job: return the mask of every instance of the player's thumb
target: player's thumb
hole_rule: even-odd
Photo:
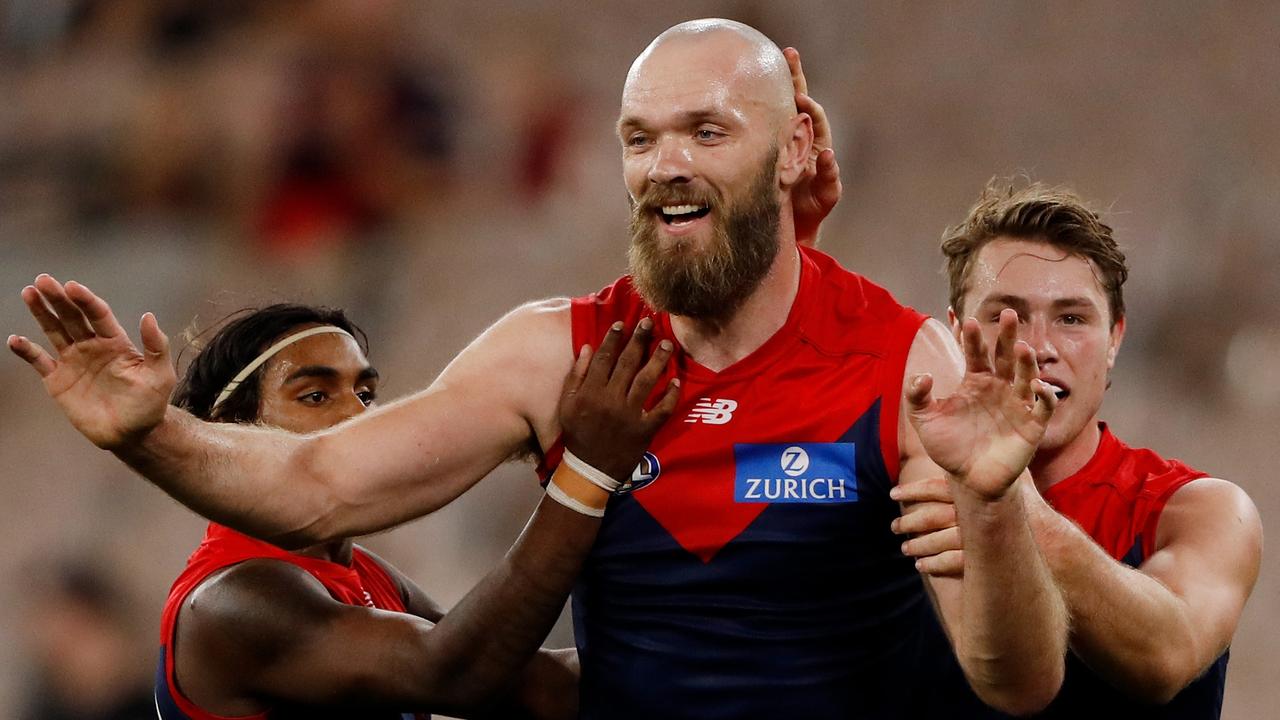
[[[140,334],[146,363],[153,366],[158,364],[169,365],[169,339],[161,330],[154,314],[148,311],[143,316],[140,322]]]
[[[915,416],[923,413],[929,409],[933,402],[931,393],[933,381],[931,374],[926,373],[913,376],[908,379],[905,395],[911,415]]]

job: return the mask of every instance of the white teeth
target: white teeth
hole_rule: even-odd
[[[1063,392],[1063,388],[1057,386],[1051,383],[1045,383],[1051,391],[1056,394]]]
[[[690,205],[677,205],[673,206],[665,206],[662,208],[662,212],[667,215],[680,215],[692,213],[702,210],[704,206]]]

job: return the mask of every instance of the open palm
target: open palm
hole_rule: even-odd
[[[938,400],[931,397],[932,382],[929,376],[916,377],[908,391],[910,418],[924,448],[933,461],[967,487],[985,497],[1001,497],[1028,465],[1053,413],[1057,398],[1039,378],[1032,348],[1016,340],[1017,314],[1007,309],[1000,316],[1000,329],[993,358],[973,318],[965,322],[961,335],[967,370],[954,395]]]
[[[57,402],[74,426],[96,445],[109,450],[154,428],[162,419],[177,377],[168,356],[168,342],[151,313],[144,315],[140,329],[144,351],[134,346],[107,304],[86,287],[73,282],[62,284],[46,274],[22,290],[22,298],[54,350],[54,355],[22,336],[9,336],[8,347],[38,372],[49,395]]]

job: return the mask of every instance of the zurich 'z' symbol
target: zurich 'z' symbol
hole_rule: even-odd
[[[752,444],[734,444],[735,476],[735,501],[743,503],[792,503],[825,504],[857,502],[858,496],[854,443],[820,443]]]
[[[630,478],[615,492],[620,493],[629,493],[643,488],[654,482],[659,476],[661,469],[660,463],[656,455],[650,452],[646,452]]]

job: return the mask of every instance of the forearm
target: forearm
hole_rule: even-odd
[[[1042,503],[1030,515],[1035,536],[1066,601],[1072,620],[1070,641],[1072,650],[1113,684],[1139,698],[1154,702],[1166,702],[1196,677],[1214,657],[1196,658],[1194,630],[1183,602],[1159,581],[1114,560],[1091,538],[1067,518]]]
[[[306,437],[260,426],[202,422],[179,408],[168,408],[164,421],[139,440],[113,450],[120,459],[175,499],[202,516],[244,532],[290,548],[305,545],[312,539],[306,536],[330,510],[333,500],[323,483],[311,476]]]
[[[558,617],[598,531],[601,519],[570,510],[545,495],[526,528],[504,560],[439,622],[431,634],[430,667],[424,671],[422,680],[438,689],[437,707],[452,708],[466,712],[482,709],[511,689],[518,680],[518,672],[532,657]],[[606,497],[603,490],[599,490],[601,507]]]
[[[1061,685],[1066,648],[1067,620],[1065,604],[1038,549],[1027,517],[1022,488],[1030,486],[1025,475],[998,501],[980,498],[958,483],[952,482],[958,524],[964,541],[965,563],[960,605],[960,627],[951,629],[958,658],[976,692],[984,701],[1009,713],[1023,714],[1040,710],[1052,700]]]

